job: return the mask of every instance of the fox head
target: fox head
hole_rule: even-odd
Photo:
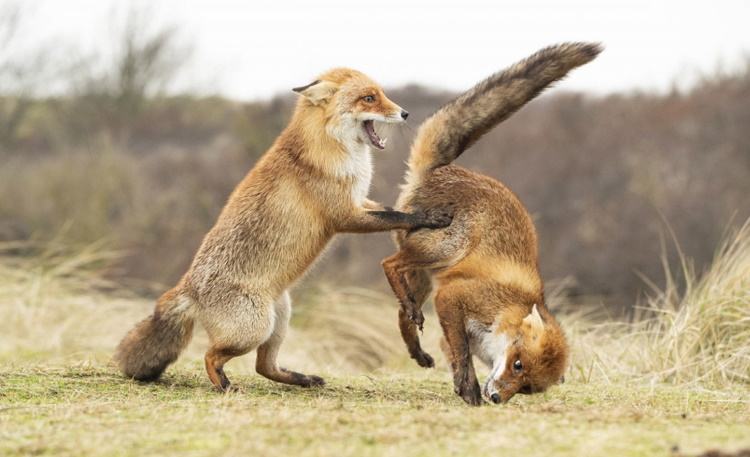
[[[375,81],[358,71],[344,68],[336,68],[325,73],[312,83],[292,90],[303,96],[299,106],[323,110],[327,132],[345,145],[354,142],[372,146],[378,149],[384,149],[386,140],[381,140],[375,129],[375,122],[390,123],[403,123],[409,113],[388,99],[383,90]]]
[[[502,335],[507,343],[505,347],[505,357],[499,357],[499,364],[495,366],[484,384],[484,395],[494,403],[504,403],[511,399],[516,393],[529,394],[544,392],[552,385],[564,382],[564,374],[568,357],[568,346],[565,336],[556,320],[544,309],[544,317],[540,314],[538,306],[534,304],[532,310],[522,321],[520,326]]]

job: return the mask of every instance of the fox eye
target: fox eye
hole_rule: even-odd
[[[376,99],[375,100],[375,96],[371,95],[368,95],[361,98],[368,103],[374,103]]]
[[[521,359],[517,359],[514,363],[514,365],[513,366],[515,371],[518,372],[522,370],[523,366],[521,361],[519,360]]]

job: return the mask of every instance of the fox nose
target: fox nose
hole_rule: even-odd
[[[496,404],[500,403],[500,397],[498,393],[493,393],[490,398],[493,403]]]
[[[405,110],[402,110],[401,115],[401,116],[405,121],[409,115],[409,112]]]

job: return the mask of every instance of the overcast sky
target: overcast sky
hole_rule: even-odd
[[[132,8],[148,11],[154,25],[178,25],[183,39],[193,45],[192,65],[183,69],[182,80],[189,86],[243,100],[265,99],[309,82],[328,68],[346,66],[361,70],[387,87],[414,83],[461,91],[492,73],[549,44],[575,40],[602,41],[607,49],[595,62],[574,72],[560,87],[604,93],[637,90],[667,90],[672,84],[689,85],[697,75],[714,72],[717,67],[736,68],[750,52],[750,0],[681,1],[677,0],[580,0],[498,1],[476,0],[445,1],[371,0],[272,0],[25,0],[21,3],[27,14],[22,36],[26,43],[56,43],[66,50],[105,47],[113,42],[113,32]],[[12,0],[0,0],[0,5],[9,4]]]

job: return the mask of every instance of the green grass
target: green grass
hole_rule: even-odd
[[[441,370],[394,372],[389,370],[367,375],[329,378],[327,387],[305,389],[275,384],[256,375],[232,376],[241,390],[226,396],[213,391],[199,366],[172,371],[158,384],[141,384],[123,379],[112,367],[73,366],[15,366],[2,369],[0,403],[0,454],[7,456],[38,455],[80,456],[99,455],[208,455],[377,456],[527,455],[584,456],[622,455],[635,456],[673,455],[674,448],[687,455],[697,455],[708,449],[736,450],[750,447],[750,389],[716,392],[661,385],[613,385],[571,382],[538,396],[516,397],[507,405],[470,408],[452,393],[449,375]]]

